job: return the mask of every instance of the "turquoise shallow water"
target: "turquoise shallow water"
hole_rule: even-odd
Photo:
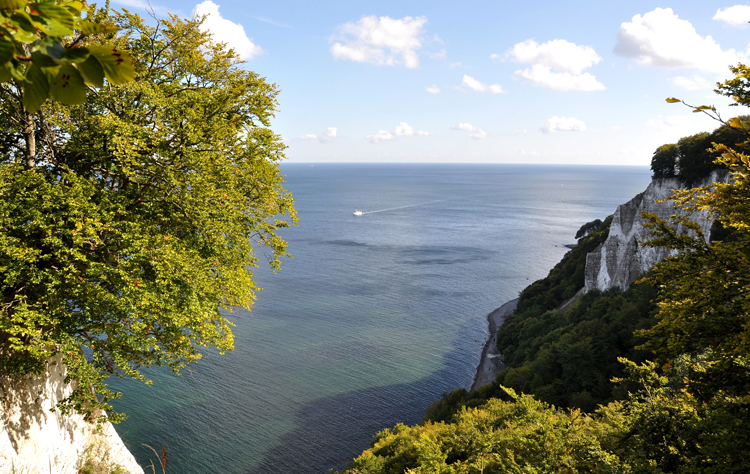
[[[577,229],[585,222],[608,215],[648,185],[650,173],[646,167],[608,167],[505,165],[283,164],[288,189],[292,191],[301,220],[298,227],[283,231],[294,259],[284,261],[277,275],[263,267],[255,269],[262,290],[252,311],[238,310],[229,317],[236,322],[236,350],[223,356],[210,353],[178,378],[164,371],[151,371],[152,388],[130,380],[113,380],[111,386],[126,393],[115,407],[131,416],[116,428],[142,465],[157,460],[145,443],[160,452],[164,444],[169,454],[169,473],[322,473],[341,468],[368,446],[375,432],[400,422],[417,423],[428,405],[446,391],[470,385],[487,333],[486,315],[546,273],[563,256]],[[361,218],[351,215],[356,208],[367,212]]]

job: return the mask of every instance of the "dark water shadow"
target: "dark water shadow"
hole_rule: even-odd
[[[415,382],[373,388],[319,399],[305,405],[296,416],[295,423],[297,429],[281,438],[276,448],[267,452],[257,468],[246,472],[250,474],[314,473],[327,473],[343,469],[349,462],[371,446],[374,435],[386,428],[391,428],[398,423],[413,425],[421,421],[428,406],[439,398],[441,393],[459,388],[467,382],[461,376],[466,364],[460,362],[461,351],[455,350],[445,356],[443,368],[428,377]]]

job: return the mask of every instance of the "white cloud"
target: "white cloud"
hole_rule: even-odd
[[[474,132],[469,134],[469,137],[478,140],[484,139],[487,137],[487,133],[482,129],[478,129],[478,130]]]
[[[447,53],[445,49],[441,49],[438,53],[428,53],[428,56],[433,59],[438,59],[442,60],[447,58]]]
[[[701,132],[706,130],[706,121],[692,114],[681,115],[659,116],[646,121],[645,125],[658,131],[658,135],[661,143],[669,143],[674,142],[684,137]]]
[[[622,23],[617,36],[617,42],[614,49],[615,54],[625,57],[635,58],[640,65],[653,67],[694,69],[726,74],[728,65],[737,63],[746,57],[732,49],[725,52],[711,36],[701,37],[689,21],[682,20],[669,8],[658,8],[643,15],[635,15],[630,22]]]
[[[373,16],[363,16],[358,22],[350,22],[338,27],[339,35],[331,38],[341,40],[334,43],[330,50],[335,59],[347,59],[359,62],[368,62],[380,65],[388,65],[403,64],[408,68],[416,68],[419,64],[419,60],[416,50],[422,47],[423,26],[428,22],[426,17],[394,19],[387,17],[379,17]]]
[[[692,123],[692,117],[687,115],[672,115],[667,117],[659,116],[655,119],[650,119],[646,121],[646,125],[657,129],[660,131],[669,131],[677,129],[683,130],[684,129],[688,129]]]
[[[486,138],[488,134],[484,130],[469,123],[459,123],[459,124],[451,127],[452,130],[466,131],[470,132],[468,136],[473,139],[480,140]]]
[[[321,134],[305,134],[297,138],[303,140],[317,140],[321,143],[329,143],[337,137],[337,127],[327,127],[326,131]]]
[[[676,76],[676,77],[670,79],[673,84],[674,85],[683,89],[693,91],[691,90],[710,89],[712,86],[712,84],[702,77],[695,75],[691,77]]]
[[[261,47],[253,43],[251,39],[247,36],[243,26],[226,19],[221,16],[219,12],[219,6],[210,0],[207,0],[195,6],[193,14],[197,16],[207,15],[200,27],[201,31],[206,31],[210,32],[214,41],[220,43],[226,43],[228,47],[234,49],[242,59],[250,59],[263,52]]]
[[[547,122],[542,130],[547,133],[550,133],[558,131],[576,131],[583,132],[587,128],[584,122],[578,119],[571,117],[562,117],[552,116]]]
[[[337,127],[327,127],[326,132],[320,136],[319,137],[319,141],[323,143],[327,143],[331,141],[337,137]]]
[[[586,46],[580,46],[565,40],[556,39],[543,44],[539,44],[530,39],[513,46],[506,54],[513,59],[518,62],[544,66],[573,74],[579,74],[584,70],[602,61],[593,48]]]
[[[620,131],[624,130],[625,127],[619,125],[615,125],[611,127],[611,129],[616,131]]]
[[[558,73],[552,72],[550,68],[542,65],[535,65],[524,70],[515,71],[514,76],[515,78],[529,81],[539,86],[553,90],[562,91],[569,91],[573,90],[588,91],[604,90],[605,86],[597,80],[593,75],[586,73],[576,75],[567,72],[563,73]]]
[[[745,26],[750,20],[750,6],[744,5],[736,5],[722,9],[718,9],[713,18],[714,20],[721,21],[733,26]]]
[[[479,81],[468,75],[463,75],[462,85],[479,92],[486,92],[488,91],[494,94],[505,93],[500,85],[496,84],[492,85],[488,85]]]
[[[414,135],[414,128],[408,125],[408,123],[404,122],[400,122],[400,124],[396,127],[395,131],[395,135],[398,136],[410,136]]]
[[[601,62],[602,58],[591,47],[577,45],[565,40],[557,39],[540,44],[530,39],[515,45],[507,51],[505,56],[518,62],[531,64],[530,68],[519,70],[514,73],[515,78],[531,82],[535,85],[554,90],[563,91],[577,90],[584,91],[604,90],[605,86],[589,73],[583,73],[583,70]],[[499,59],[500,55],[492,54],[491,59]]]
[[[409,125],[405,122],[400,122],[398,126],[396,127],[394,132],[396,136],[415,136],[413,135],[422,136],[427,136],[432,135],[432,133],[422,130],[415,131],[413,127]]]
[[[372,135],[368,135],[365,137],[373,143],[377,143],[380,141],[388,141],[393,139],[393,135],[389,132],[384,130],[379,130],[376,134]]]
[[[448,67],[450,68],[448,69],[453,69],[458,67],[462,65],[462,63],[460,62],[453,62],[455,63],[450,63]]]
[[[432,86],[426,88],[426,91],[431,94],[437,94],[440,92],[440,88],[436,85],[432,85]]]

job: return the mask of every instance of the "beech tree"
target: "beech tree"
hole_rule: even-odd
[[[49,357],[60,353],[77,388],[71,397],[60,405],[63,410],[74,409],[92,418],[98,409],[112,410],[106,400],[119,395],[106,388],[105,379],[112,374],[145,380],[141,368],[166,365],[176,372],[201,356],[200,347],[214,346],[221,352],[234,348],[231,324],[220,310],[251,306],[257,290],[250,267],[258,265],[259,255],[276,270],[287,249],[277,230],[297,222],[292,197],[285,189],[278,165],[286,147],[269,126],[277,107],[278,88],[244,67],[235,52],[211,41],[210,35],[200,30],[200,19],[184,20],[173,16],[150,27],[138,15],[97,13],[102,22],[114,22],[123,34],[108,32],[77,38],[82,48],[130,51],[135,80],[118,86],[107,76],[102,88],[89,90],[84,103],[73,106],[62,101],[46,102],[33,116],[35,123],[30,135],[23,123],[14,119],[23,105],[24,86],[17,81],[3,84],[0,93],[3,128],[0,157],[0,367],[13,376],[41,370]],[[28,140],[37,142],[31,160]]]

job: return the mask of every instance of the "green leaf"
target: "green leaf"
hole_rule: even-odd
[[[79,63],[85,61],[89,57],[90,53],[89,49],[85,47],[78,47],[76,48],[64,48],[64,53],[63,57],[61,61],[62,64],[68,64]]]
[[[14,45],[11,39],[8,37],[2,36],[4,37],[0,37],[0,65],[4,65],[13,58],[14,49]]]
[[[61,66],[55,79],[50,86],[50,92],[53,98],[61,103],[68,105],[72,105],[84,103],[86,99],[87,90],[82,77],[77,69],[72,65]]]
[[[26,82],[24,71],[24,67],[19,63],[14,64],[14,62],[9,62],[6,66],[10,72],[12,78],[13,78],[17,81],[22,84]]]
[[[50,38],[48,38],[37,44],[37,46],[31,51],[37,50],[43,54],[51,58],[58,64],[60,63],[65,54],[65,49],[59,42],[54,40]]]
[[[29,43],[36,41],[38,37],[36,29],[32,23],[30,16],[24,12],[16,12],[10,16],[10,26],[15,27],[14,36],[17,41]]]
[[[34,113],[38,110],[47,98],[49,94],[50,87],[46,76],[40,68],[32,64],[27,70],[25,77],[26,81],[23,88],[23,105],[29,112]]]
[[[87,60],[76,65],[85,82],[96,87],[102,87],[105,75],[103,68],[99,61],[92,55],[87,58]]]
[[[53,58],[45,54],[40,51],[34,51],[31,55],[32,62],[37,66],[43,68],[51,67],[55,67],[60,64]]]
[[[7,64],[3,66],[0,66],[0,83],[2,83],[6,82],[10,80],[12,76],[11,75],[10,69]]]
[[[98,23],[87,20],[82,20],[79,26],[83,34],[88,35],[106,32],[115,32],[119,30],[119,28],[113,25],[107,24]]]
[[[682,101],[680,99],[672,98],[668,98],[667,97],[666,102],[671,103],[678,103]]]
[[[56,5],[53,3],[36,3],[31,5],[31,8],[41,13],[41,16],[46,17],[48,28],[54,30],[55,33],[44,31],[51,36],[65,36],[73,33],[75,26],[75,18],[71,11],[64,7]]]
[[[28,3],[23,0],[0,0],[0,9],[5,10],[14,10],[22,8]]]
[[[122,84],[132,81],[135,77],[135,72],[132,58],[125,52],[117,49],[100,46],[89,46],[90,51],[92,56],[96,57],[103,67],[104,73],[108,81],[114,84]]]

